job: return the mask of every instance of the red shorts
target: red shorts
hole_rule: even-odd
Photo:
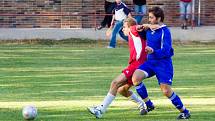
[[[133,62],[125,68],[122,72],[122,74],[123,72],[128,80],[127,83],[133,85],[132,78],[132,76],[135,71],[141,64],[137,61],[136,61],[134,62]]]

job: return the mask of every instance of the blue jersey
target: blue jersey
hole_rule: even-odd
[[[155,30],[150,30],[150,29],[146,31],[147,45],[148,46],[152,48],[153,48],[154,52],[152,54],[148,54],[147,61],[140,66],[139,69],[143,71],[145,73],[146,77],[151,77],[155,75],[156,75],[159,84],[162,84],[160,83],[171,85],[172,83],[173,76],[174,72],[173,69],[172,60],[171,58],[174,54],[172,46],[172,41],[169,29],[164,25],[159,28]]]
[[[172,47],[172,41],[170,31],[166,26],[167,25],[162,25],[161,27],[155,30],[148,29],[147,32],[146,36],[147,40],[147,46],[151,47],[152,49],[153,47],[154,52],[152,54],[148,54],[148,58],[149,60],[154,59],[152,60],[156,59],[155,60],[159,59],[160,61],[160,59],[169,58],[174,55],[174,51]]]

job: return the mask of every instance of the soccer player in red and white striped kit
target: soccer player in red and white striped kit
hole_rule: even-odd
[[[107,95],[104,99],[102,103],[100,105],[92,107],[88,107],[88,111],[92,114],[97,118],[101,118],[103,113],[104,114],[108,107],[112,102],[115,99],[117,92],[126,97],[127,97],[133,101],[140,105],[140,114],[142,115],[146,115],[148,111],[150,111],[154,109],[154,105],[153,104],[149,105],[153,107],[147,107],[147,109],[145,108],[144,106],[144,102],[139,98],[138,98],[136,94],[129,90],[133,85],[132,80],[132,76],[134,72],[140,65],[146,61],[146,59],[147,55],[145,51],[146,43],[146,38],[142,36],[145,36],[145,33],[140,33],[137,31],[138,27],[137,23],[135,19],[130,17],[126,19],[125,20],[123,24],[123,30],[124,34],[128,36],[129,40],[128,43],[130,55],[129,61],[129,65],[124,69],[120,75],[113,80],[110,86],[110,89]],[[144,101],[149,101],[149,97],[145,100],[144,98]],[[151,110],[146,110],[149,109]]]

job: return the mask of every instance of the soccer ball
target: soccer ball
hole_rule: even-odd
[[[28,106],[23,107],[22,114],[24,119],[29,120],[34,120],[35,119],[37,115],[37,111],[36,107],[30,105]]]

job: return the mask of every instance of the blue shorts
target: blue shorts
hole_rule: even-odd
[[[161,83],[164,84],[172,85],[173,73],[173,67],[171,58],[166,58],[168,59],[152,60],[147,60],[144,64],[140,65],[138,69],[144,72],[147,78],[151,77],[155,75],[156,75],[156,77],[160,86]]]

